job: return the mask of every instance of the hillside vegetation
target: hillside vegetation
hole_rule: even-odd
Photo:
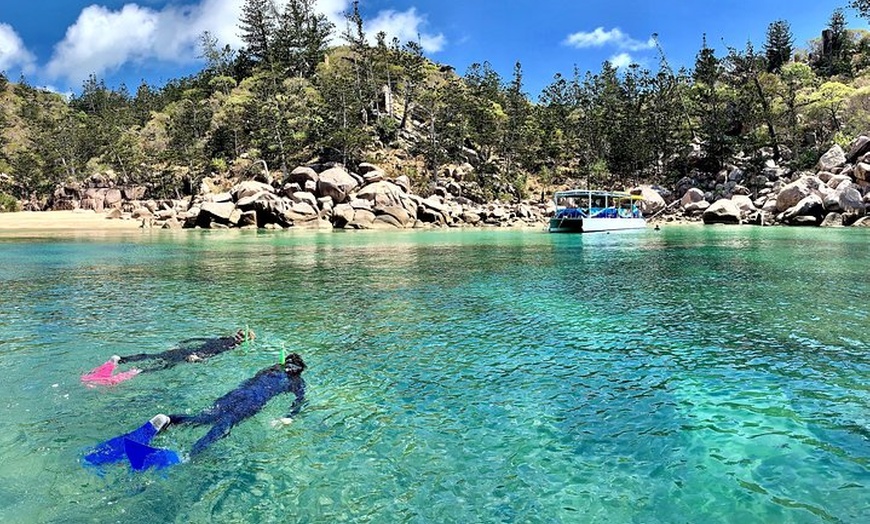
[[[522,65],[517,63],[510,78],[504,79],[487,63],[474,64],[460,76],[452,67],[428,60],[418,42],[387,41],[384,34],[367,35],[356,6],[348,15],[347,29],[340,34],[313,9],[313,0],[290,0],[277,12],[270,0],[246,0],[239,25],[246,45],[238,53],[220,45],[210,34],[203,34],[200,46],[207,65],[198,74],[157,87],[144,84],[131,93],[126,87],[110,88],[93,75],[71,100],[0,76],[0,192],[6,209],[12,199],[36,210],[50,205],[54,188],[98,175],[114,184],[144,186],[152,198],[178,197],[195,191],[203,177],[252,178],[266,172],[285,175],[300,165],[339,163],[354,171],[363,161],[378,165],[392,177],[406,175],[417,193],[431,193],[439,176],[461,165],[465,183],[474,184],[478,199],[515,200],[570,184],[615,188],[649,182],[673,189],[679,179],[717,173],[738,158],[749,170],[771,160],[794,171],[812,165],[834,142],[844,145],[870,128],[870,34],[848,28],[841,10],[820,25],[821,38],[806,49],[796,49],[787,21],[771,22],[764,44],[757,50],[751,43],[718,57],[702,37],[694,68],[673,71],[663,55],[655,71],[635,65],[618,69],[605,62],[599,72],[558,74],[534,101],[524,90]]]

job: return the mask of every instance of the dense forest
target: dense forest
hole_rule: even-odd
[[[510,78],[502,78],[488,62],[474,64],[460,76],[451,66],[429,61],[418,42],[388,41],[386,34],[367,35],[356,3],[346,16],[346,27],[338,30],[314,9],[315,0],[289,0],[277,7],[274,0],[245,0],[239,27],[245,46],[236,52],[205,33],[199,42],[205,66],[199,73],[156,87],[142,83],[133,94],[126,86],[111,88],[94,75],[70,99],[0,76],[0,209],[13,209],[21,202],[45,202],[59,184],[82,181],[95,174],[111,177],[116,185],[145,185],[153,198],[174,197],[193,191],[199,178],[214,174],[248,179],[265,169],[277,174],[310,163],[338,162],[353,169],[363,160],[384,166],[393,176],[408,175],[416,191],[424,195],[447,165],[466,164],[488,198],[517,199],[525,196],[531,181],[545,187],[581,179],[591,186],[620,187],[641,182],[671,185],[694,169],[714,173],[737,157],[760,166],[768,159],[797,170],[812,165],[832,143],[845,144],[870,128],[870,32],[848,28],[843,10],[836,10],[805,50],[797,48],[787,20],[773,20],[759,49],[751,42],[718,56],[701,34],[694,68],[673,70],[661,48],[656,71],[634,65],[618,69],[606,61],[600,71],[557,74],[535,100],[524,91],[522,64],[517,63]],[[849,6],[870,17],[870,1],[853,1]]]

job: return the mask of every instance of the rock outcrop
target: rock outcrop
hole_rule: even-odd
[[[747,167],[732,166],[711,177],[705,177],[699,171],[677,182],[679,204],[664,220],[702,221],[706,223],[733,223],[775,225],[839,227],[860,223],[870,204],[870,137],[861,136],[854,140],[847,153],[838,145],[833,146],[818,161],[815,172],[800,171],[792,172],[780,167],[769,158],[756,173]]]

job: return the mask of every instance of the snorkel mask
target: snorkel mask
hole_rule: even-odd
[[[296,353],[286,354],[285,350],[282,346],[281,357],[281,364],[285,372],[289,374],[300,374],[306,367],[306,366],[301,356]]]

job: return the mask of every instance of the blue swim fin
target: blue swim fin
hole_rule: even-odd
[[[158,432],[166,426],[169,422],[169,418],[165,415],[157,415],[135,430],[108,440],[97,445],[84,458],[85,461],[93,465],[100,465],[122,461],[128,457],[125,448],[125,441],[132,441],[141,444],[148,444]]]
[[[181,460],[177,453],[171,450],[155,448],[137,442],[129,439],[125,439],[124,444],[126,455],[132,467],[136,471],[143,471],[153,467],[160,469],[181,463]]]

